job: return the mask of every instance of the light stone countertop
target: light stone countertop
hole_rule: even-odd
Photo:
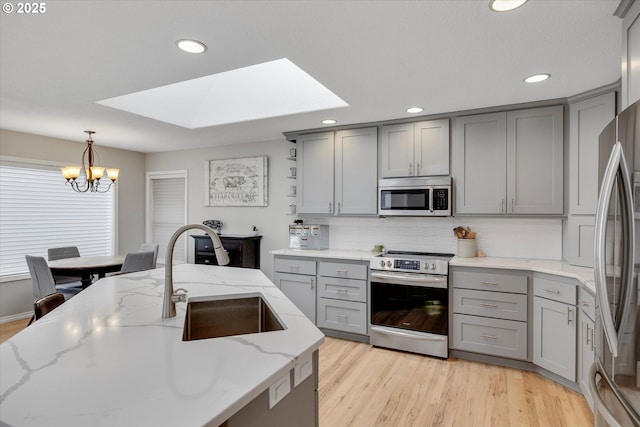
[[[466,258],[455,256],[450,261],[450,267],[466,267],[489,268],[521,270],[550,274],[575,279],[579,281],[588,288],[591,292],[595,293],[594,269],[571,265],[561,260],[553,260],[499,257],[480,257]],[[329,258],[368,261],[374,256],[371,251],[350,250],[338,249],[314,250],[278,249],[269,253],[279,256],[294,256],[316,258]]]
[[[260,270],[187,264],[174,267],[174,288],[187,288],[189,297],[215,295],[261,293],[285,326],[286,330],[186,342],[181,341],[186,305],[178,302],[176,318],[161,319],[165,269],[159,269],[102,279],[4,343],[0,345],[0,420],[10,425],[31,426],[183,426],[219,425],[265,390],[284,374],[294,368],[299,358],[310,356],[324,342],[324,335],[284,295]]]

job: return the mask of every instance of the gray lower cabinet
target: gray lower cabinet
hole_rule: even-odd
[[[589,379],[589,370],[595,359],[595,327],[594,323],[595,315],[595,296],[581,287],[579,291],[578,301],[579,311],[578,364],[577,378],[580,389],[589,404],[593,409],[593,398],[590,391],[588,383]]]
[[[452,288],[451,293],[452,319],[450,332],[452,349],[467,351],[493,356],[522,360],[527,360],[528,324],[528,312],[527,308],[528,274],[519,272],[484,269],[454,268],[451,275]]]
[[[562,281],[546,275],[535,274],[533,281],[534,300],[533,305],[533,360],[534,364],[574,382],[576,381],[576,342],[577,332],[576,285],[570,281]]]
[[[362,263],[355,263],[324,261],[318,261],[317,327],[363,335],[367,335],[367,302],[368,264]]]
[[[274,278],[276,286],[313,322],[316,323],[316,262],[311,260],[304,260],[292,258],[286,258],[276,257],[274,263],[275,271]]]

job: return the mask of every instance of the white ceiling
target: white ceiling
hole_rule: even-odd
[[[615,82],[620,78],[621,20],[612,15],[620,0],[531,0],[517,11],[495,14],[488,9],[488,0],[353,1],[155,1],[48,1],[43,15],[0,13],[0,128],[83,142],[85,129],[95,130],[95,144],[145,152],[155,152],[280,139],[282,132],[323,127],[320,120],[333,117],[341,125],[408,117],[407,106],[423,106],[425,115],[571,96]],[[96,104],[101,100],[282,58],[287,58],[347,103],[349,107],[194,129],[188,129]],[[205,55],[190,55],[176,49],[176,39],[196,38],[209,46]],[[522,78],[537,72],[552,73],[550,80],[536,85],[523,84]]]

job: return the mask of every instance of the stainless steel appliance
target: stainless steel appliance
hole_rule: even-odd
[[[445,254],[388,251],[386,256],[373,257],[370,262],[370,343],[375,346],[385,347],[444,358],[448,358],[448,264],[453,255]]]
[[[329,246],[329,225],[311,225],[295,224],[293,225],[289,225],[289,249],[301,249],[316,250],[327,249]]]
[[[447,176],[433,177],[399,178],[379,180],[379,202],[378,215],[383,216],[451,216],[452,182],[451,177]]]
[[[640,102],[637,102],[621,113],[600,135],[600,189],[595,226],[595,241],[594,264],[596,287],[596,357],[590,373],[590,390],[594,400],[596,426],[640,426],[640,314],[638,293],[640,265],[639,254],[638,184],[637,179],[640,167]]]

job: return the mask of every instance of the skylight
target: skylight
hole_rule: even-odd
[[[336,108],[347,107],[347,103],[286,58],[272,61],[142,91],[98,101],[99,104],[186,128],[193,129]]]

